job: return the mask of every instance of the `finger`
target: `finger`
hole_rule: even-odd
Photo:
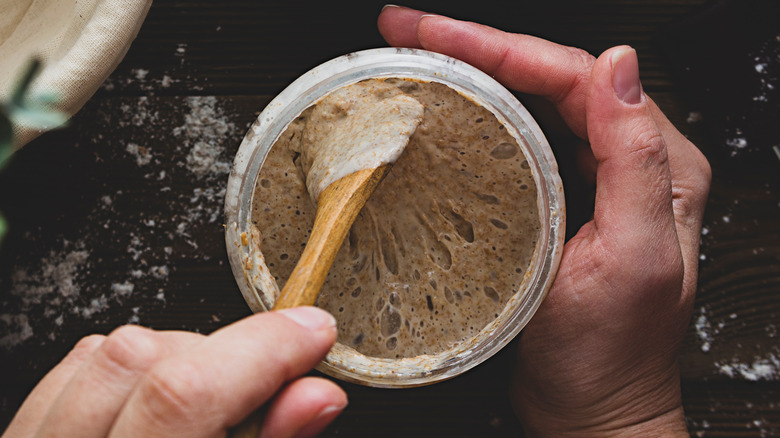
[[[125,405],[110,436],[121,437],[142,436],[146,437],[169,436],[203,437],[220,436],[269,399],[286,382],[310,370],[326,355],[336,339],[335,319],[328,313],[313,307],[301,307],[251,316],[216,332],[195,347],[177,356],[158,363],[141,380]]]
[[[415,36],[421,47],[460,59],[495,77],[501,83],[520,92],[541,95],[554,103],[573,132],[585,139],[586,125],[584,110],[589,77],[594,58],[585,51],[557,44],[527,35],[507,33],[484,25],[456,20],[442,16],[424,15],[401,8],[386,8],[380,15],[380,31],[388,43],[403,42],[406,46]],[[414,18],[417,17],[416,31],[412,31]]]
[[[598,167],[598,163],[594,156],[589,144],[581,141],[575,144],[575,149],[576,159],[579,171],[586,183],[592,187],[595,187],[596,181],[596,172]]]
[[[205,338],[201,335],[185,332],[157,332],[138,326],[129,325],[118,328],[106,337],[100,346],[63,388],[61,393],[53,404],[40,429],[41,436],[61,436],[102,437],[107,435],[123,404],[143,374],[161,359],[188,348]]]
[[[708,161],[704,156],[684,135],[679,132],[654,103],[650,101],[651,109],[656,123],[662,131],[666,139],[672,183],[672,200],[677,232],[683,254],[685,265],[685,289],[694,294],[696,288],[701,227],[711,180],[711,171]]]
[[[646,260],[650,263],[656,263],[655,257],[666,256],[680,258],[672,207],[671,178],[664,136],[654,121],[648,101],[642,90],[638,70],[636,52],[628,46],[612,48],[601,55],[594,66],[587,100],[588,135],[593,153],[598,163],[597,174],[596,207],[594,214],[594,223],[601,237],[619,247],[611,249],[621,257],[636,256],[628,260]],[[667,267],[662,262],[658,268]]]
[[[62,390],[83,365],[101,345],[105,341],[105,336],[93,335],[81,339],[59,364],[54,367],[36,386],[25,400],[7,429],[4,436],[11,437],[22,437],[33,436],[39,428],[44,418]]]
[[[417,24],[419,17],[425,14],[425,12],[408,8],[391,5],[386,5],[378,17],[377,26],[381,34],[385,36],[386,40],[391,46],[413,48],[422,48],[417,36]]]
[[[692,222],[684,228],[692,229],[695,234],[695,239],[698,243],[701,217],[706,203],[711,179],[711,171],[708,161],[698,148],[676,129],[654,102],[650,101],[650,105],[654,119],[666,138],[672,184],[675,215],[683,223]]]
[[[262,427],[261,438],[280,437],[284,436],[307,437],[315,436],[336,418],[347,405],[347,396],[339,386],[329,380],[311,377],[298,379],[285,388],[278,394],[268,410]]]

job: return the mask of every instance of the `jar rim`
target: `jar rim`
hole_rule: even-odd
[[[434,383],[459,375],[495,354],[517,335],[535,313],[551,286],[560,262],[565,232],[565,208],[563,188],[552,151],[538,124],[514,95],[487,74],[466,63],[442,54],[418,49],[380,48],[351,53],[332,59],[304,73],[271,101],[252,125],[243,140],[235,157],[228,182],[225,201],[226,241],[231,267],[242,294],[254,312],[269,310],[273,300],[266,289],[255,287],[263,273],[257,273],[256,252],[253,247],[250,225],[254,190],[260,170],[272,146],[290,123],[306,109],[333,90],[365,79],[395,77],[443,83],[493,113],[517,141],[530,165],[536,184],[541,230],[532,261],[520,290],[515,292],[499,318],[489,324],[470,342],[439,354],[400,359],[386,359],[364,356],[348,347],[338,344],[317,368],[324,373],[350,382],[379,387],[411,387]]]

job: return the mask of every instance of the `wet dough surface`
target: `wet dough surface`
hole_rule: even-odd
[[[407,94],[424,105],[423,120],[410,139],[406,149],[360,213],[338,255],[316,305],[333,313],[339,322],[339,342],[369,356],[396,358],[438,353],[458,345],[479,332],[500,313],[510,297],[520,289],[540,232],[534,179],[516,139],[511,136],[492,113],[443,84],[394,78],[364,81],[353,85],[381,100]],[[323,122],[315,120],[326,106],[333,109],[349,103],[328,101],[329,96],[299,116],[277,140],[260,172],[253,202],[252,220],[262,234],[261,249],[271,273],[283,285],[304,248],[316,212],[305,183],[301,153],[316,126]]]
[[[424,107],[412,97],[402,94],[387,98],[376,94],[373,87],[347,87],[336,91],[314,108],[307,120],[301,148],[301,164],[310,196],[316,206],[320,193],[337,180],[364,169],[375,169],[384,164],[393,163],[398,159],[423,117]]]

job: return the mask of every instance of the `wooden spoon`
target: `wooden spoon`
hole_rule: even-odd
[[[297,264],[283,288],[272,309],[277,310],[309,305],[314,305],[339,250],[355,219],[367,200],[390,169],[391,164],[385,164],[375,168],[356,171],[331,183],[317,195],[317,209],[310,237]],[[328,137],[328,146],[335,147],[352,146],[352,152],[377,145],[390,146],[390,150],[406,147],[410,137],[422,120],[423,106],[411,97],[401,95],[378,102],[366,110],[353,115],[353,123],[345,125]],[[262,417],[260,412],[255,412],[228,433],[232,438],[255,437],[259,434]],[[343,153],[342,157],[352,156]],[[374,123],[377,119],[383,123]]]
[[[318,206],[310,238],[299,260],[274,305],[273,310],[285,309],[299,306],[314,305],[319,293],[341,245],[355,219],[367,200],[392,166],[387,164],[374,169],[365,169],[348,175],[332,183],[318,197]],[[240,424],[228,431],[228,436],[232,438],[253,438],[259,436],[263,417],[260,410],[245,418]]]
[[[275,310],[314,304],[345,237],[358,214],[383,177],[388,173],[390,163],[344,175],[344,168],[333,170],[332,163],[341,161],[370,162],[382,156],[384,164],[396,160],[423,119],[424,108],[422,104],[410,96],[400,94],[392,97],[354,107],[347,123],[335,125],[315,149],[303,149],[303,156],[310,150],[312,163],[306,178],[317,175],[306,183],[312,183],[315,190],[322,184],[328,184],[323,190],[315,195],[318,206],[311,234],[301,257],[282,290],[273,308]],[[313,193],[312,186],[308,190]]]
[[[318,207],[310,237],[301,256],[274,305],[273,310],[283,309],[314,304],[341,245],[355,219],[367,200],[390,169],[390,163],[374,169],[361,170],[339,179],[326,188],[319,196],[317,202]]]

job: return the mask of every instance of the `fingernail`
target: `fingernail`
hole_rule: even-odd
[[[643,92],[639,76],[638,62],[636,52],[634,49],[626,47],[615,52],[611,58],[613,87],[618,98],[625,103],[632,105],[640,103],[642,100]]]
[[[342,405],[331,405],[324,408],[317,416],[314,421],[325,419],[331,419],[337,415],[346,408],[347,404]]]
[[[383,11],[388,8],[398,8],[400,9],[401,7],[397,5],[393,4],[387,4],[382,7],[381,11]]]
[[[347,404],[341,406],[331,405],[324,408],[317,416],[294,435],[295,438],[308,438],[313,437],[320,433],[326,427],[343,411]]]
[[[316,307],[306,306],[304,307],[297,307],[289,309],[278,310],[277,313],[286,317],[303,327],[312,330],[319,330],[327,328],[335,328],[336,324],[336,319],[329,313]]]

